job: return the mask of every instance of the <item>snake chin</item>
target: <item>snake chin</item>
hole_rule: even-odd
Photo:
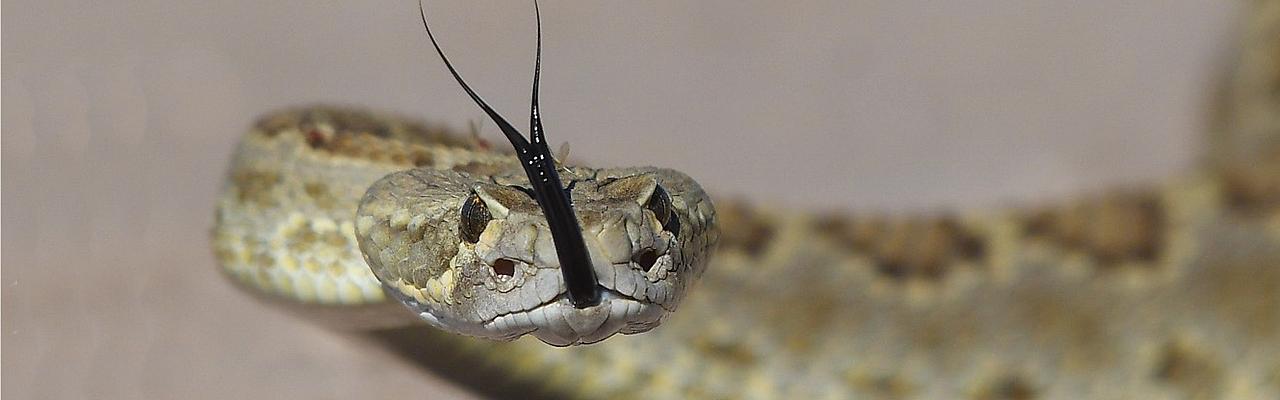
[[[531,335],[552,346],[563,347],[596,343],[619,333],[632,334],[647,332],[660,324],[669,312],[659,304],[636,299],[613,290],[603,288],[600,304],[580,309],[573,306],[564,292],[551,300],[529,309],[501,314],[488,321],[473,325],[471,329],[459,330],[458,326],[466,326],[459,321],[441,317],[429,312],[419,312],[420,317],[432,325],[464,334],[492,340],[510,341],[526,335]],[[413,303],[413,299],[403,299],[409,303]]]
[[[482,325],[485,331],[499,338],[508,336],[515,337],[529,334],[550,345],[560,347],[596,343],[619,333],[630,334],[646,332],[660,324],[668,311],[655,303],[640,301],[612,290],[604,289],[599,305],[580,309],[573,306],[565,294],[561,294],[551,301],[529,310],[500,315]]]

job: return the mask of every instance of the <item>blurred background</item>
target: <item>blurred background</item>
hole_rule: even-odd
[[[1180,0],[1151,4],[1137,1],[978,1],[956,4],[921,1],[546,1],[542,3],[544,50],[542,107],[550,141],[572,143],[571,161],[596,165],[661,165],[685,170],[716,194],[793,208],[902,212],[1030,204],[1166,177],[1193,166],[1209,122],[1214,90],[1231,61],[1236,5]],[[317,2],[312,1],[92,2],[12,0],[2,4],[3,124],[3,395],[18,398],[209,398],[470,397],[467,393],[381,353],[257,303],[220,280],[208,244],[215,195],[237,138],[257,115],[276,108],[313,103],[357,105],[417,116],[463,129],[482,118],[428,47],[413,1]],[[532,2],[431,0],[426,7],[445,50],[477,91],[521,127],[527,113],[534,30]],[[481,134],[500,143],[498,131],[487,122]]]

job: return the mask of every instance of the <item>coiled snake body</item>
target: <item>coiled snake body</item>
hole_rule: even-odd
[[[499,343],[439,332],[389,300],[388,295],[453,305],[485,290],[512,294],[540,278],[547,245],[510,227],[538,227],[536,222],[467,225],[458,206],[477,201],[497,220],[535,212],[510,172],[514,157],[423,125],[360,111],[322,107],[286,111],[264,117],[241,142],[219,202],[213,245],[226,274],[247,290],[365,335],[428,367],[486,393],[540,393],[552,397],[627,398],[1217,398],[1280,399],[1280,1],[1255,3],[1246,25],[1242,54],[1205,167],[1158,186],[1110,193],[1055,207],[990,211],[920,218],[803,214],[719,201],[713,210],[695,183],[677,172],[653,169],[569,170],[566,180],[582,179],[574,193],[608,193],[631,214],[600,224],[584,224],[584,232],[625,238],[592,244],[593,258],[613,260],[615,295],[639,301],[607,312],[649,322],[627,328],[603,322],[587,327],[531,322],[518,328],[554,345],[593,342],[616,332],[642,332],[665,317],[661,327],[640,335],[614,337],[594,345],[557,348],[531,338]],[[466,183],[448,200],[420,201],[422,209],[397,215],[394,206],[371,211],[388,230],[377,247],[361,242],[356,232],[373,237],[356,210],[374,182],[400,171],[403,179],[444,187],[454,183],[417,179],[423,176],[493,176],[487,183]],[[561,293],[533,291],[516,296],[512,307],[469,305],[478,322],[556,302]],[[663,286],[666,266],[702,264],[708,256],[711,264],[676,312],[666,314],[700,270]],[[405,290],[383,290],[360,249],[374,249],[372,264],[392,264],[415,257],[413,265],[444,266],[430,271],[401,266],[382,266]],[[674,229],[648,204],[659,186],[665,186],[682,224]],[[454,260],[468,249],[487,246],[496,252],[485,260],[487,281]],[[675,243],[689,260],[656,260]],[[510,334],[487,334],[488,324],[472,324],[473,335],[509,338]],[[437,249],[464,249],[450,252],[408,250],[417,243]],[[510,236],[527,240],[518,247],[500,239]]]

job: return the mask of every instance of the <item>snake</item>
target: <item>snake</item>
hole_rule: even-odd
[[[686,173],[655,167],[600,168],[560,165],[546,148],[537,119],[535,88],[531,143],[507,134],[516,150],[502,150],[482,139],[410,118],[352,107],[317,105],[275,111],[258,119],[238,143],[217,202],[211,243],[223,275],[249,295],[391,351],[405,360],[488,396],[566,398],[1180,399],[1280,399],[1280,0],[1247,3],[1234,65],[1219,95],[1205,155],[1196,167],[1160,182],[1090,193],[1054,204],[914,215],[815,211],[759,206],[743,199],[712,198]],[[589,278],[591,293],[573,290],[571,268]],[[451,73],[487,114],[491,111],[444,59]],[[556,229],[571,229],[581,248],[564,245]],[[568,218],[554,219],[547,203],[569,205]]]

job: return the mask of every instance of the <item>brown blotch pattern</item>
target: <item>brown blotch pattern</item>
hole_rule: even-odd
[[[913,384],[901,376],[894,374],[871,374],[852,372],[847,372],[844,380],[848,386],[858,392],[859,398],[880,399],[907,399],[914,393],[915,389]]]
[[[1034,385],[1025,379],[1015,375],[1006,375],[994,380],[985,386],[978,390],[972,398],[975,400],[1031,400],[1037,398],[1037,391]]]
[[[347,245],[347,240],[339,230],[333,230],[325,232],[318,232],[310,227],[305,225],[299,227],[291,232],[286,238],[286,245],[292,254],[297,254],[314,253],[317,246],[322,244],[321,248],[345,248]]]
[[[1222,173],[1222,192],[1225,203],[1229,210],[1242,214],[1247,217],[1256,217],[1262,214],[1277,212],[1280,208],[1280,151],[1269,159],[1256,160],[1257,165],[1241,166],[1225,169]]]
[[[722,250],[739,250],[753,257],[758,257],[764,254],[776,233],[777,227],[771,222],[758,215],[748,206],[740,201],[728,201],[716,206],[716,216],[721,234],[719,245]]]
[[[232,179],[234,183],[231,187],[236,190],[236,197],[239,202],[256,205],[262,207],[271,207],[277,205],[277,200],[272,191],[282,181],[279,173],[275,171],[268,171],[247,169],[233,172]]]
[[[509,167],[505,165],[488,162],[482,162],[472,161],[467,163],[455,165],[452,169],[455,171],[480,176],[486,176],[499,174],[508,171]]]
[[[713,340],[700,340],[695,342],[695,346],[701,354],[709,358],[720,360],[725,364],[739,366],[743,368],[747,368],[756,363],[758,357],[755,353],[745,346],[739,343]]]
[[[300,132],[309,148],[339,156],[357,158],[408,166],[426,166],[434,164],[435,158],[429,147],[463,148],[474,148],[474,141],[451,134],[446,130],[399,117],[375,114],[362,110],[317,106],[279,112],[261,118],[254,126],[267,137],[279,136],[282,132],[296,130]]]
[[[304,191],[314,204],[318,207],[324,209],[333,209],[337,204],[337,199],[326,183],[320,182],[308,182],[303,185]]]
[[[264,116],[255,123],[255,128],[268,136],[274,136],[284,131],[297,128],[304,132],[308,132],[320,127],[331,128],[334,133],[364,133],[380,138],[393,139],[418,144],[444,145],[448,147],[467,148],[471,144],[468,140],[449,134],[447,130],[428,126],[420,122],[396,116],[378,114],[362,109],[325,106],[314,106],[287,110]]]
[[[980,262],[987,257],[987,244],[984,238],[972,230],[965,228],[956,218],[893,220],[886,218],[853,219],[834,216],[821,218],[816,228],[822,234],[832,237],[851,252],[862,253],[871,258],[878,273],[895,281],[921,280],[926,281],[938,281],[945,277],[948,271],[960,262],[967,261]]]
[[[1023,226],[1024,233],[1031,237],[1050,241],[1069,249],[1088,253],[1101,269],[1109,269],[1133,261],[1151,265],[1158,260],[1165,240],[1164,234],[1167,217],[1161,200],[1153,194],[1121,194],[1063,209],[1032,213]]]
[[[349,132],[329,133],[323,129],[313,129],[304,132],[305,138],[310,148],[337,156],[341,156],[407,166],[424,166],[433,164],[434,157],[430,151],[421,145],[411,144],[406,145],[385,140],[378,136],[364,132]]]
[[[1179,341],[1173,341],[1164,345],[1157,359],[1153,374],[1153,378],[1160,382],[1171,385],[1182,391],[1191,399],[1211,399],[1218,398],[1223,386],[1223,368],[1211,357],[1206,353],[1201,352],[1187,344]]]

